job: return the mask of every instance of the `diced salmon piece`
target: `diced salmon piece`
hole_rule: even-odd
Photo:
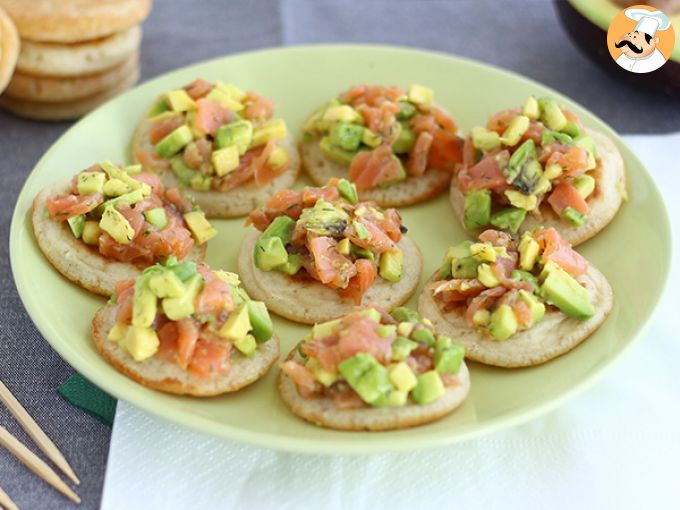
[[[207,134],[211,135],[215,135],[219,127],[232,121],[234,117],[234,113],[226,106],[219,102],[204,98],[202,98],[196,101],[197,106],[195,122],[197,127]]]
[[[186,370],[193,355],[196,347],[199,336],[199,330],[192,318],[185,318],[176,322],[177,326],[177,365],[184,370]]]
[[[429,151],[433,141],[433,137],[431,133],[427,132],[421,132],[417,137],[416,141],[410,152],[407,164],[406,166],[408,174],[414,176],[420,176],[426,171],[427,167]]]
[[[554,187],[547,200],[557,215],[561,217],[566,209],[570,207],[583,214],[587,215],[590,211],[586,201],[572,184],[566,181],[562,180]]]
[[[367,259],[359,259],[355,261],[356,275],[350,279],[348,286],[341,291],[340,295],[345,299],[352,299],[356,305],[360,305],[364,294],[373,284],[377,277],[377,270],[374,263]]]
[[[184,124],[182,116],[178,115],[171,117],[158,120],[152,123],[149,129],[149,135],[151,143],[155,145],[166,136],[170,133]]]
[[[208,94],[212,90],[213,86],[209,81],[199,78],[184,87],[188,94],[195,100],[200,98]]]
[[[330,237],[320,236],[309,239],[307,244],[313,260],[319,280],[324,284],[336,288],[346,288],[350,280],[356,273],[356,268],[350,259],[337,252],[337,241]]]
[[[394,157],[390,145],[384,144],[375,149],[368,151],[361,151],[355,155],[350,165],[349,172],[349,180],[355,184],[358,190],[370,189],[384,183],[401,178],[401,165],[398,159]]]
[[[313,396],[319,392],[321,388],[321,384],[317,382],[312,374],[305,367],[294,361],[290,360],[282,363],[281,368],[282,372],[289,376],[295,383],[301,396],[305,397],[309,397]]]
[[[534,234],[534,238],[544,247],[542,255],[543,262],[552,261],[556,263],[566,271],[573,275],[581,275],[586,273],[588,268],[588,261],[578,253],[572,249],[568,242],[562,238],[556,229],[550,227]]]
[[[88,213],[104,202],[104,198],[102,194],[98,193],[87,195],[75,195],[73,194],[52,196],[48,198],[46,203],[48,212],[52,219],[58,221],[64,221],[73,216]]]

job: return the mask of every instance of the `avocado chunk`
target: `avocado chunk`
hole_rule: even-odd
[[[520,298],[527,304],[532,314],[532,325],[537,323],[542,320],[545,314],[545,305],[539,301],[537,297],[530,293],[524,290],[519,290]]]
[[[408,322],[415,323],[420,322],[420,316],[418,312],[412,309],[405,307],[396,307],[390,314],[396,321],[401,322]]]
[[[474,278],[477,276],[477,272],[480,262],[472,257],[465,257],[463,258],[451,260],[450,275],[454,278]]]
[[[329,137],[323,137],[319,142],[319,147],[324,156],[333,162],[345,166],[349,166],[356,153],[354,152],[347,151],[333,144]]]
[[[489,262],[494,263],[497,259],[497,255],[496,248],[489,242],[477,242],[470,245],[470,255],[474,258],[480,262]]]
[[[388,338],[394,336],[396,336],[397,329],[396,325],[391,324],[389,325],[383,325],[379,326],[377,331],[379,336],[382,338]]]
[[[196,274],[197,270],[196,262],[191,261],[184,261],[183,263],[177,264],[169,269],[178,276],[183,282],[187,280],[191,277]]]
[[[101,218],[99,225],[100,228],[111,236],[117,243],[124,244],[129,244],[135,236],[135,231],[125,217],[113,207],[106,207]]]
[[[541,113],[541,121],[550,129],[556,131],[560,131],[567,125],[567,119],[559,106],[555,100],[551,98],[542,98],[538,100]]]
[[[501,144],[501,140],[500,136],[497,132],[488,130],[482,127],[477,126],[472,129],[471,134],[474,147],[483,151],[491,151],[499,148]]]
[[[457,374],[465,357],[465,350],[463,346],[457,343],[450,343],[450,345],[445,348],[436,350],[435,357],[435,370],[440,373]]]
[[[332,122],[343,122],[348,123],[363,124],[363,117],[359,112],[350,106],[345,104],[332,104],[327,107],[322,116],[322,120]]]
[[[384,279],[391,282],[396,282],[400,281],[403,275],[403,253],[399,248],[395,248],[386,251],[381,254],[379,268],[380,276]]]
[[[234,97],[230,93],[219,86],[215,86],[205,97],[208,99],[222,104],[231,110],[237,112],[243,109],[243,105]]]
[[[424,343],[430,346],[434,346],[436,340],[433,332],[429,329],[425,327],[421,327],[414,330],[411,334],[411,339],[418,342]]]
[[[205,217],[205,214],[201,211],[193,211],[184,214],[183,217],[189,229],[192,233],[197,244],[201,245],[217,235],[217,231],[208,221]]]
[[[574,121],[568,121],[562,129],[561,131],[566,134],[570,136],[572,139],[577,137],[581,135],[581,130],[578,124]]]
[[[588,165],[586,170],[591,170],[597,167],[596,161],[597,155],[597,151],[594,140],[591,136],[582,135],[574,138],[574,144],[578,147],[585,149],[588,155]]]
[[[400,121],[407,120],[414,116],[417,111],[416,107],[411,103],[407,101],[399,101],[399,110],[396,115],[396,119]]]
[[[514,233],[517,232],[524,220],[526,215],[526,210],[521,208],[513,207],[509,207],[493,214],[490,219],[490,223],[500,229],[509,230]]]
[[[291,276],[297,273],[301,269],[302,265],[302,257],[298,254],[288,254],[288,259],[285,263],[276,267],[275,269],[288,275]]]
[[[531,271],[533,268],[538,258],[540,251],[540,246],[536,240],[532,237],[530,233],[523,234],[518,247],[520,258],[519,262],[521,270],[527,271]]]
[[[525,102],[522,109],[522,114],[532,120],[538,120],[540,115],[540,111],[539,104],[535,97],[529,96]]]
[[[220,149],[232,146],[236,146],[240,155],[244,155],[252,141],[253,135],[253,126],[251,122],[243,119],[240,119],[220,127],[215,134],[215,143],[217,148]]]
[[[465,194],[464,209],[464,225],[467,230],[475,230],[480,228],[489,224],[491,213],[491,195],[489,190],[480,189]]]
[[[247,300],[246,302],[250,323],[252,330],[252,335],[256,340],[261,342],[269,340],[273,334],[273,324],[266,307],[264,303],[260,301]]]
[[[127,334],[129,326],[121,322],[116,322],[107,335],[107,339],[112,342],[117,343],[124,339]]]
[[[592,176],[587,174],[583,174],[575,179],[573,183],[574,186],[582,197],[586,198],[591,195],[595,188],[595,180]]]
[[[155,145],[156,150],[159,155],[165,158],[169,158],[173,156],[182,149],[190,142],[193,140],[193,135],[190,128],[186,125],[182,125],[167,135]]]
[[[218,176],[223,176],[237,168],[240,164],[239,149],[235,144],[224,148],[213,151],[211,158],[213,169]]]
[[[352,205],[356,204],[359,200],[358,193],[355,185],[346,179],[340,179],[338,182],[337,187],[340,194],[343,197]]]
[[[375,308],[369,307],[361,311],[361,315],[369,318],[375,322],[380,323],[381,321],[381,313],[377,310]]]
[[[168,103],[167,105],[166,97],[162,97],[162,98],[152,105],[146,113],[146,117],[149,118],[155,117],[169,110]]]
[[[352,152],[356,151],[361,143],[364,131],[363,127],[358,125],[344,122],[334,122],[329,133],[329,139],[332,144],[337,146],[346,151]]]
[[[196,109],[197,107],[196,103],[183,88],[176,90],[172,90],[166,93],[166,100],[171,110],[178,112],[182,112]]]
[[[394,361],[403,361],[409,356],[410,352],[418,346],[417,342],[415,342],[403,336],[397,336],[397,337],[392,344],[391,359]]]
[[[196,297],[199,293],[203,286],[203,278],[200,274],[195,273],[184,282],[185,288],[185,292],[180,296],[173,298],[168,297],[162,300],[162,309],[166,316],[171,320],[179,320],[189,316],[194,313],[194,302]]]
[[[146,221],[153,225],[160,230],[164,229],[168,222],[168,220],[165,209],[162,207],[158,207],[145,211],[144,214]]]
[[[409,152],[415,143],[416,139],[416,135],[410,128],[407,123],[398,123],[399,135],[392,145],[392,151],[397,154],[404,154]]]
[[[114,197],[118,197],[128,193],[132,191],[129,185],[123,181],[119,179],[115,178],[111,178],[104,183],[102,187],[102,193],[106,196]]]
[[[541,145],[546,145],[555,142],[562,144],[569,145],[573,144],[573,140],[572,137],[564,133],[556,131],[551,131],[547,130],[542,133],[541,139]]]
[[[578,227],[584,224],[587,218],[584,214],[571,207],[567,207],[564,211],[562,215],[563,219],[567,221],[570,225],[574,227]]]
[[[433,90],[424,86],[416,84],[412,84],[409,88],[408,93],[408,99],[411,103],[429,105],[433,103]]]
[[[522,209],[526,211],[530,211],[536,208],[538,203],[537,196],[532,194],[527,194],[513,189],[509,189],[504,192],[504,194],[506,197],[514,207]]]
[[[77,189],[79,194],[86,195],[97,193],[103,193],[103,187],[106,180],[106,174],[102,172],[92,172],[86,171],[80,173],[77,178]]]
[[[516,270],[518,269],[512,271],[510,275],[511,278],[526,282],[532,285],[534,290],[538,290],[540,286],[538,280],[534,275],[529,272],[522,270]]]
[[[530,119],[523,115],[516,115],[510,122],[500,139],[503,144],[507,146],[513,146],[519,143],[522,137],[526,132],[530,124]]]
[[[547,301],[560,309],[565,315],[578,320],[584,320],[593,316],[595,312],[595,308],[591,302],[590,292],[585,287],[581,286],[579,282],[560,267],[553,267],[548,274],[541,287],[541,293]]]
[[[491,314],[488,330],[492,338],[501,341],[506,340],[516,332],[518,328],[518,323],[517,318],[511,307],[506,304],[501,304]]]
[[[372,132],[369,128],[364,128],[361,141],[363,144],[371,148],[375,148],[379,146],[382,142],[382,137],[374,132]]]
[[[155,296],[162,299],[167,297],[174,298],[180,297],[184,294],[185,290],[184,284],[177,274],[170,270],[164,270],[150,276],[148,282],[148,287]]]
[[[473,243],[472,241],[466,240],[452,247],[449,247],[446,252],[439,270],[439,274],[440,278],[446,278],[452,275],[453,270],[462,260],[470,258],[470,247]],[[460,265],[464,265],[466,266],[470,263],[464,263]],[[468,271],[468,270],[461,267],[461,270]],[[476,265],[475,267],[475,271],[473,276],[476,275]],[[463,276],[455,276],[458,277],[465,277]]]
[[[150,327],[155,319],[157,311],[157,297],[147,286],[146,278],[142,278],[136,285],[133,300],[133,306],[132,325],[140,327]]]
[[[272,151],[269,156],[267,160],[267,164],[273,169],[281,169],[289,162],[290,158],[288,151],[284,147],[276,146]]]
[[[276,140],[285,138],[288,133],[286,125],[284,120],[280,118],[271,119],[260,125],[260,126],[253,130],[253,134],[251,143],[251,147],[254,147],[266,144],[271,138]]]
[[[229,314],[226,322],[222,326],[219,331],[219,335],[230,340],[237,340],[246,336],[251,329],[251,324],[249,316],[249,308],[247,303],[243,303]]]
[[[84,214],[79,214],[81,215],[72,216],[67,219],[67,222],[73,235],[77,239],[81,238],[84,230],[85,224],[86,223]]]
[[[312,338],[315,340],[323,339],[331,335],[335,329],[340,323],[342,319],[336,319],[328,321],[321,323],[316,323],[312,328]]]
[[[483,263],[478,266],[477,271],[477,277],[482,284],[489,288],[493,288],[501,284],[494,272],[491,266],[487,263]]]
[[[171,169],[182,185],[189,186],[192,179],[198,172],[186,166],[181,155],[175,155],[170,161]]]
[[[248,334],[243,337],[234,340],[233,344],[245,357],[251,358],[255,356],[256,352],[257,346],[255,338],[251,335]]]
[[[531,138],[522,144],[512,155],[503,171],[506,176],[516,189],[526,195],[534,193],[538,186],[542,175],[542,167],[538,160],[534,141]]]
[[[424,405],[434,401],[444,395],[445,389],[440,376],[436,370],[431,370],[417,376],[417,384],[415,388],[413,388],[411,395],[414,401],[418,404]]]
[[[394,386],[399,391],[407,393],[413,389],[417,384],[417,379],[415,374],[409,365],[402,361],[389,367],[388,370],[390,380]]]
[[[341,374],[352,388],[364,402],[371,404],[392,391],[392,387],[387,369],[379,363],[372,355],[365,353],[359,353],[354,356],[346,359],[341,362],[338,367]]]
[[[264,271],[270,271],[288,262],[288,254],[280,237],[269,237],[265,239],[258,241],[255,251],[255,265],[260,269]]]
[[[81,238],[86,244],[93,245],[97,245],[100,236],[102,231],[97,221],[88,220],[84,223]]]
[[[339,237],[343,235],[349,219],[349,215],[341,208],[323,199],[318,199],[313,208],[305,208],[302,212],[297,224],[308,231],[318,235],[325,236]]]
[[[140,362],[149,358],[156,353],[160,344],[158,337],[155,331],[148,327],[129,326],[126,335],[118,344],[127,351],[135,361]]]
[[[280,238],[283,244],[286,245],[290,242],[295,225],[295,220],[287,216],[279,216],[273,220],[265,230],[260,237],[260,239],[267,238],[276,237]]]

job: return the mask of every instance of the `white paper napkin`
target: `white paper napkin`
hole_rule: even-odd
[[[531,422],[500,433],[437,450],[358,457],[331,457],[281,453],[232,442],[222,442],[162,421],[119,401],[112,437],[102,505],[104,510],[165,508],[290,509],[308,508],[339,509],[501,508],[680,508],[680,493],[677,488],[680,469],[680,314],[676,309],[680,302],[680,270],[671,276],[670,288],[645,339],[595,387],[558,409]],[[673,223],[675,255],[679,254],[680,222],[680,166],[677,158],[680,134],[661,136],[626,136],[626,140],[653,174],[665,197]]]

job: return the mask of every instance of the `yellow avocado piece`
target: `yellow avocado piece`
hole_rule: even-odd
[[[469,248],[471,256],[476,260],[483,262],[495,262],[497,258],[497,253],[494,247],[491,243],[473,243]]]
[[[537,204],[537,197],[534,195],[526,195],[516,190],[506,190],[505,195],[513,206],[530,211],[536,208]]]
[[[116,343],[124,339],[127,334],[128,325],[120,322],[116,322],[109,332],[107,336],[108,340]]]
[[[230,285],[237,287],[240,285],[240,280],[239,275],[235,273],[222,270],[213,270],[214,274],[221,280]]]
[[[363,117],[359,112],[350,106],[342,104],[344,105],[337,105],[329,106],[324,112],[322,118],[323,121],[334,122],[342,122],[363,124]]]
[[[237,340],[245,337],[251,329],[251,326],[247,304],[243,302],[235,311],[231,312],[227,320],[220,329],[218,333],[221,336],[230,340]]]
[[[152,328],[144,327],[130,326],[124,339],[118,344],[130,354],[135,361],[140,362],[152,357],[157,351],[160,343],[156,333]]]
[[[556,163],[547,164],[543,173],[543,177],[549,180],[553,180],[561,175],[563,171],[562,167]]]
[[[429,105],[433,103],[433,90],[429,88],[416,84],[412,84],[409,88],[408,95],[408,99],[413,103]]]
[[[417,385],[417,378],[415,374],[408,364],[402,361],[388,368],[389,376],[390,380],[398,390],[407,393]]]
[[[142,283],[138,281],[133,298],[133,306],[132,325],[138,327],[150,327],[155,319],[157,310],[157,296],[146,286],[146,282],[142,279]]]
[[[214,87],[225,93],[234,99],[239,102],[243,102],[246,96],[245,92],[231,83],[226,83],[221,81],[217,81]]]
[[[524,105],[522,110],[522,114],[532,120],[538,120],[540,115],[540,111],[539,104],[535,97],[529,96],[526,101]]]
[[[289,159],[289,155],[287,150],[282,147],[276,147],[271,153],[268,158],[268,163],[273,169],[277,169],[281,168],[288,163]]]
[[[89,220],[85,222],[81,238],[86,244],[93,245],[97,245],[99,237],[102,231],[97,221]]]
[[[234,340],[234,345],[245,357],[251,358],[255,356],[256,352],[257,344],[255,338],[251,335],[247,334],[244,337]]]
[[[479,281],[484,285],[489,288],[495,287],[501,284],[500,282],[494,273],[492,268],[488,263],[484,263],[479,265],[477,269]]]
[[[218,102],[222,104],[231,110],[236,112],[243,109],[243,105],[229,94],[222,89],[217,87],[215,87],[206,95],[206,99],[212,100]]]
[[[174,320],[179,320],[189,316],[195,312],[194,301],[203,286],[203,278],[199,273],[195,273],[184,283],[185,287],[185,292],[181,295],[175,298],[165,298],[162,302],[162,309],[169,319]]]
[[[215,173],[219,176],[225,175],[238,167],[240,159],[239,156],[239,148],[235,145],[214,151],[212,154],[212,163]]]
[[[216,236],[217,235],[217,231],[208,221],[205,217],[205,214],[201,211],[192,211],[183,215],[184,219],[198,244],[200,245]]]
[[[116,178],[113,178],[106,181],[103,185],[102,190],[104,195],[112,197],[117,197],[125,194],[133,190],[131,188],[128,184],[121,180]]]
[[[182,112],[196,109],[197,107],[196,103],[186,91],[182,89],[168,91],[166,95],[168,105],[174,112]]]
[[[518,248],[520,256],[520,268],[525,271],[531,271],[533,268],[538,258],[540,250],[540,246],[536,240],[528,233],[523,234],[523,235]]]
[[[183,295],[185,291],[185,286],[177,274],[169,270],[165,270],[153,275],[149,279],[148,284],[149,288],[157,298],[177,298]]]
[[[251,142],[251,147],[254,147],[266,144],[271,139],[282,139],[286,137],[288,133],[287,127],[285,121],[279,117],[265,122],[253,130],[253,134]]]
[[[340,319],[334,319],[326,322],[315,324],[312,329],[312,336],[315,340],[329,336],[332,332],[335,327],[340,323]]]
[[[102,172],[83,172],[78,175],[77,184],[78,193],[82,195],[87,195],[95,193],[102,193],[104,184],[106,180],[106,174]]]
[[[117,242],[121,244],[129,244],[132,240],[135,234],[135,231],[125,217],[113,207],[107,207],[104,211],[101,219],[99,223],[99,227],[106,232]]]

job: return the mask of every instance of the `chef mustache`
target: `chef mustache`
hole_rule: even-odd
[[[616,48],[620,48],[624,46],[629,46],[630,50],[637,54],[638,54],[642,53],[643,49],[642,48],[637,46],[630,41],[626,39],[624,39],[614,44]]]

